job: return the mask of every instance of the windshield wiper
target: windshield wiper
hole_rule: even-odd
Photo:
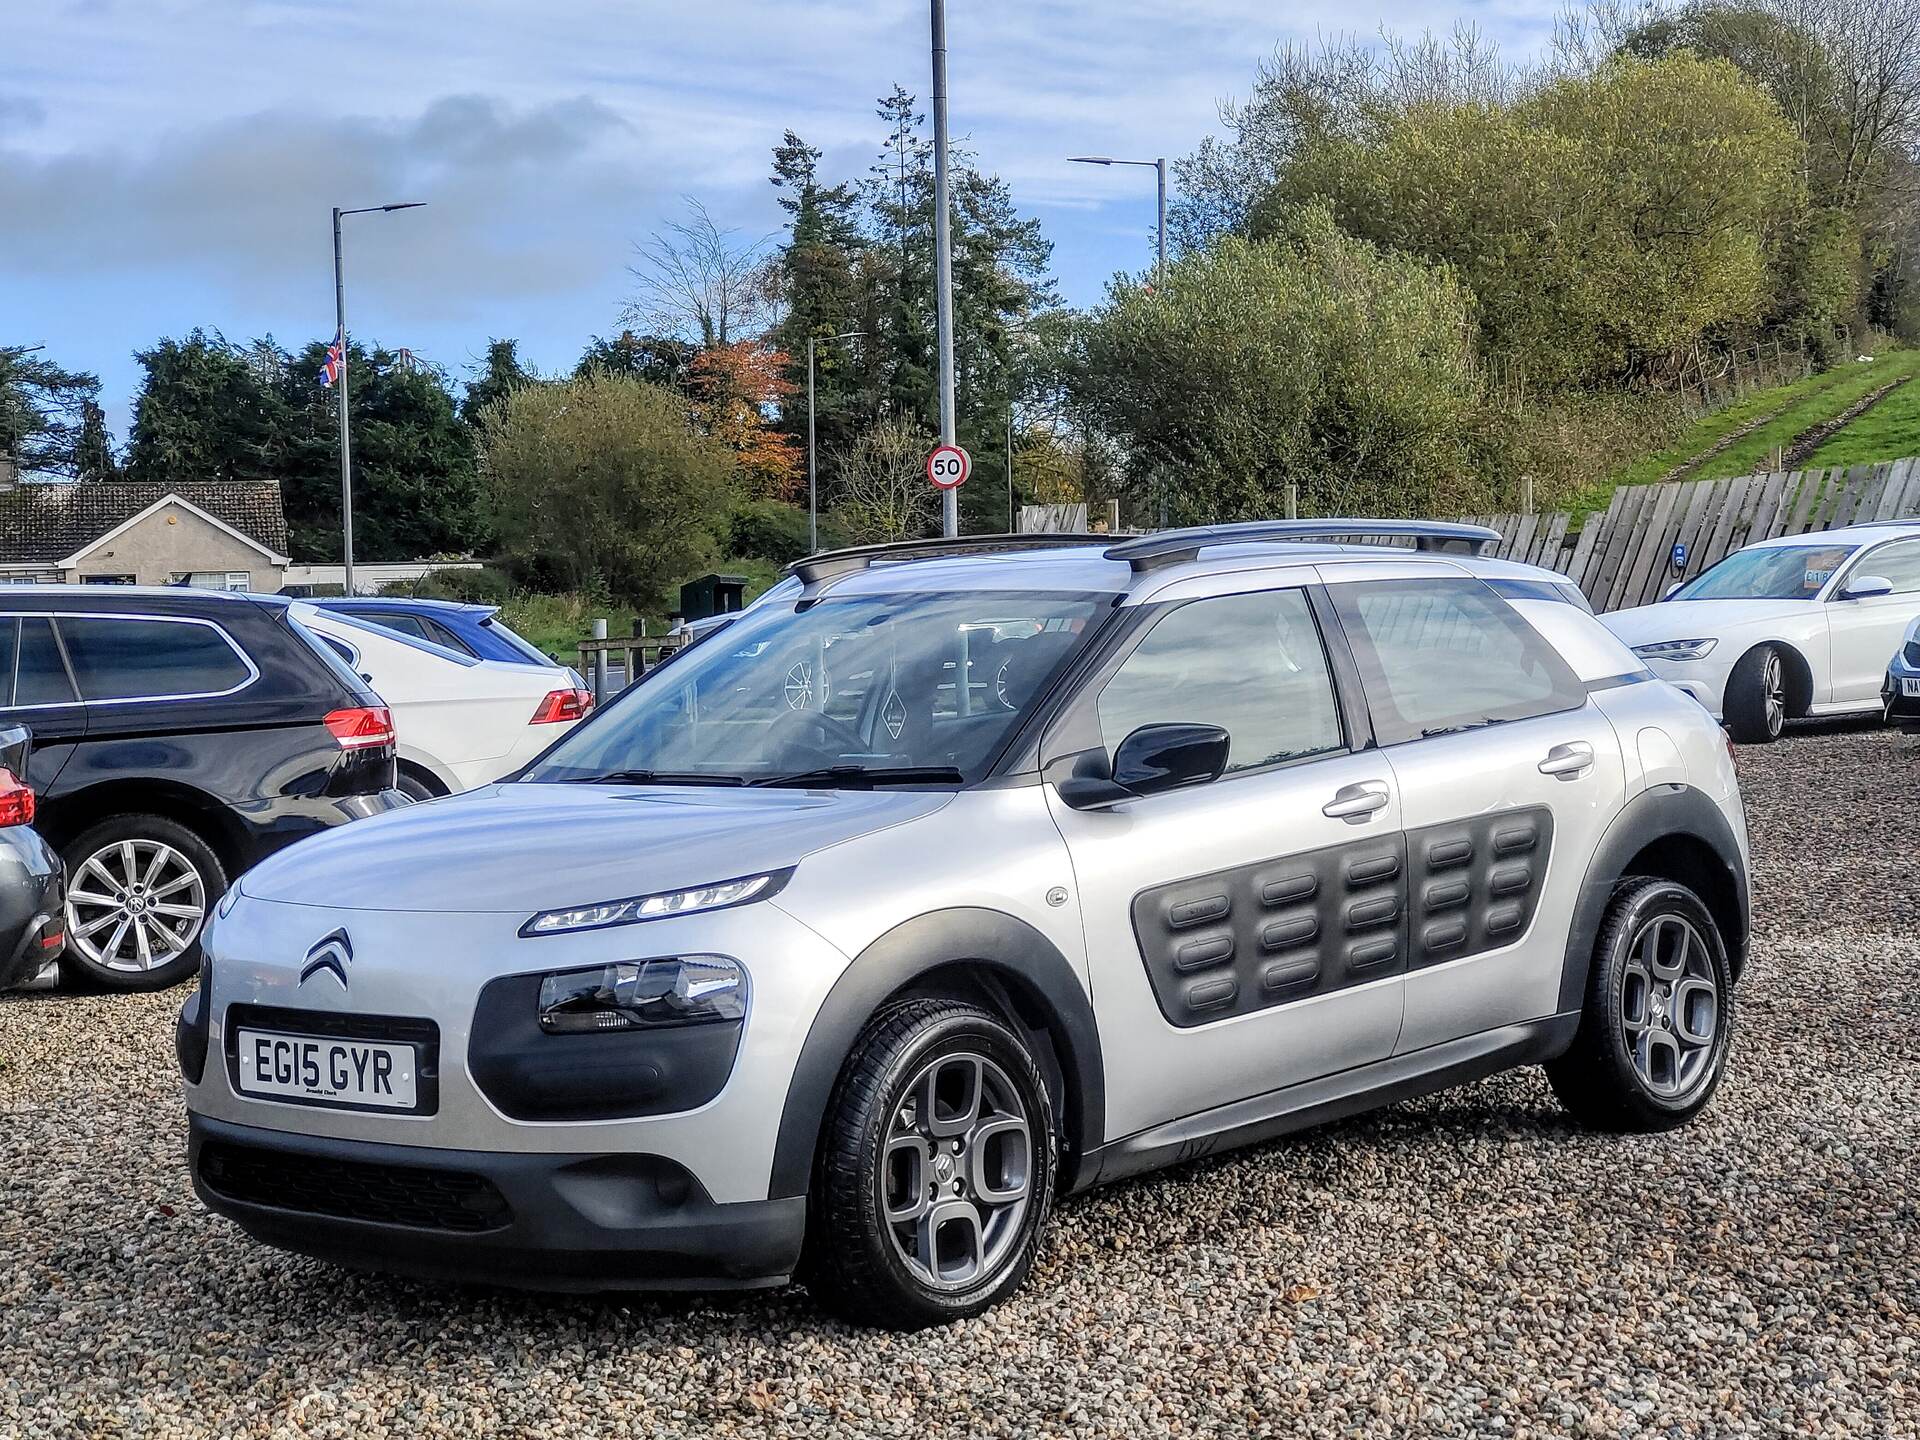
[[[663,784],[686,785],[741,786],[747,783],[742,776],[710,772],[681,772],[644,769],[620,769],[603,773],[565,777],[560,783],[601,784]]]
[[[852,764],[836,764],[798,773],[757,778],[747,783],[756,786],[802,786],[811,784],[862,786],[927,783],[962,783],[965,778],[961,771],[951,766],[868,767]]]

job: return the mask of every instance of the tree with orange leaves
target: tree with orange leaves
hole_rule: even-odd
[[[709,347],[698,354],[690,366],[688,382],[697,426],[735,453],[748,493],[786,499],[794,497],[804,476],[804,457],[796,438],[778,428],[778,413],[797,390],[785,374],[789,356],[759,340],[747,340]]]

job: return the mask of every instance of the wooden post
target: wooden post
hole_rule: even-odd
[[[1287,489],[1287,519],[1298,519],[1298,492],[1299,488],[1297,482],[1289,482]]]

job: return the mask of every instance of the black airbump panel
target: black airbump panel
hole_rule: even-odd
[[[1411,830],[1407,836],[1411,908],[1411,967],[1438,964],[1510,944],[1525,932],[1537,907],[1552,843],[1552,811],[1540,807],[1503,812]]]
[[[1400,835],[1374,837],[1156,887],[1137,896],[1133,905],[1134,927],[1152,987],[1163,1014],[1175,1026],[1189,1027],[1401,973],[1407,967],[1407,859]]]

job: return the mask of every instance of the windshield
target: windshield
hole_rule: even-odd
[[[1669,598],[1673,600],[1751,599],[1812,599],[1857,547],[1847,544],[1829,544],[1758,547],[1737,552],[1684,585]]]
[[[1113,597],[1081,593],[981,591],[827,598],[798,610],[791,602],[752,610],[564,739],[522,778],[534,782],[612,780],[671,783],[767,783],[802,777],[818,784],[972,780],[982,773],[1018,721],[1079,644],[1096,612]]]

